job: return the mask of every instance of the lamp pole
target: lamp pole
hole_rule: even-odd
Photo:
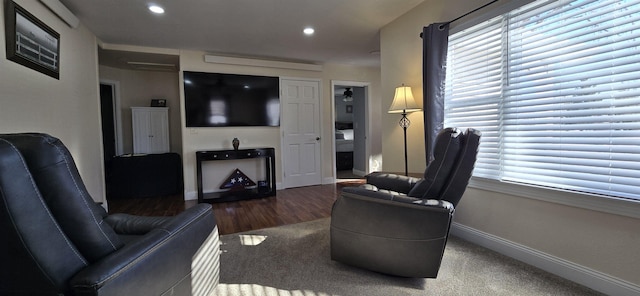
[[[404,156],[405,172],[405,176],[408,176],[408,162],[407,141],[407,129],[410,125],[410,122],[406,115],[407,115],[406,110],[404,110],[403,109],[401,121],[400,119],[399,124],[403,129],[404,139]]]
[[[394,98],[388,113],[401,113],[402,117],[398,124],[403,128],[404,142],[404,153],[405,175],[408,176],[408,160],[407,133],[407,129],[410,125],[410,122],[406,115],[411,112],[419,111],[420,107],[416,103],[411,91],[411,88],[402,84],[402,86],[396,88]]]

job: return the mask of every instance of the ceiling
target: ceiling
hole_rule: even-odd
[[[129,45],[159,48],[195,50],[223,56],[246,57],[295,62],[317,63],[341,63],[366,66],[378,66],[380,62],[379,51],[379,32],[382,27],[420,4],[424,0],[189,0],[185,1],[167,0],[156,0],[152,2],[165,7],[165,13],[161,15],[151,14],[148,9],[151,0],[59,0],[70,10],[105,44],[116,45]],[[154,64],[169,64],[165,55],[148,56],[139,54],[131,56],[125,52],[113,52],[100,50],[101,65],[111,60],[125,64],[128,60]],[[308,25],[315,29],[314,36],[306,36],[301,32]]]

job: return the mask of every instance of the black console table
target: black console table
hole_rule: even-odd
[[[198,203],[206,202],[211,203],[233,201],[256,198],[261,198],[276,195],[275,166],[275,148],[255,148],[251,149],[227,150],[197,151],[196,154]],[[209,161],[243,159],[249,159],[251,158],[265,158],[265,162],[266,184],[258,184],[257,188],[237,191],[218,192],[204,194],[203,190],[202,169],[202,162]]]

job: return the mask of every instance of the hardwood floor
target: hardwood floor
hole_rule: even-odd
[[[330,216],[331,208],[339,193],[341,188],[347,186],[357,186],[365,182],[363,180],[340,180],[335,184],[311,186],[278,190],[276,196],[266,198],[213,204],[212,206],[220,234],[227,234],[314,220]],[[108,199],[109,213],[125,213],[144,216],[173,216],[198,203],[194,200],[184,201],[182,195],[174,196],[125,199]]]

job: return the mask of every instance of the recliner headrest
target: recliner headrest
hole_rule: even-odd
[[[427,167],[424,174],[423,180],[418,183],[407,195],[420,198],[438,198],[441,192],[447,183],[450,171],[456,163],[459,152],[461,148],[461,139],[462,131],[456,128],[449,127],[440,131],[437,136],[434,143],[434,159]]]
[[[462,149],[460,152],[460,156],[456,166],[452,171],[450,175],[448,184],[441,193],[441,198],[450,202],[456,207],[466,189],[469,181],[472,175],[477,156],[481,135],[480,131],[472,128],[468,128],[462,137]]]
[[[456,128],[449,127],[442,130],[438,134],[434,142],[434,158],[441,158],[447,151],[447,149],[452,149],[452,141],[459,145],[459,136],[464,133],[460,129]]]
[[[41,194],[48,207],[64,232],[87,260],[92,263],[125,245],[107,223],[103,223],[103,219],[106,213],[90,196],[81,178],[70,153],[60,140],[47,134],[32,133],[0,135],[1,137],[12,143],[22,154]]]

